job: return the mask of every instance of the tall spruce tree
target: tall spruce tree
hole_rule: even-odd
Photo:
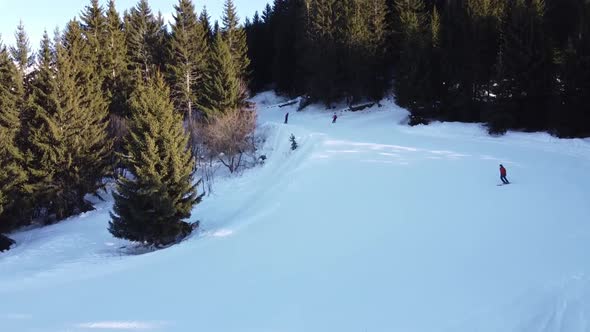
[[[193,119],[198,101],[202,99],[203,82],[207,64],[206,59],[208,49],[206,32],[203,30],[203,26],[199,23],[191,0],[179,0],[179,4],[175,6],[174,22],[169,46],[169,61],[167,68],[172,92],[172,96],[176,109],[182,113],[187,119]]]
[[[387,48],[387,30],[388,28],[386,20],[387,12],[387,7],[384,0],[374,0],[362,1],[356,0],[353,8],[355,11],[352,15],[350,22],[350,35],[348,45],[351,66],[350,70],[352,79],[346,84],[350,86],[351,96],[353,99],[370,98],[376,100],[381,99],[385,93],[388,80],[386,76],[387,70],[385,59]]]
[[[370,0],[365,3],[364,12],[368,18],[368,28],[369,36],[368,41],[371,53],[376,59],[378,65],[382,65],[381,62],[387,51],[387,35],[390,27],[387,21],[388,8],[385,0]]]
[[[56,73],[56,54],[51,40],[45,30],[40,44],[40,48],[36,58],[36,67],[31,75],[30,84],[30,97],[27,106],[28,121],[23,122],[27,149],[26,151],[27,167],[29,174],[28,186],[32,197],[32,202],[37,205],[39,210],[43,208],[44,201],[43,195],[39,195],[46,182],[46,171],[43,171],[42,162],[44,150],[36,148],[34,141],[34,133],[42,127],[44,123],[43,117],[55,114],[56,108],[55,100],[51,97],[53,90]]]
[[[208,13],[206,6],[204,6],[199,16],[199,22],[202,26],[206,36],[207,37],[208,45],[211,45],[214,40],[214,35],[212,27],[210,21],[211,21],[211,17]]]
[[[10,48],[10,52],[14,61],[17,65],[22,79],[23,79],[23,85],[27,74],[29,70],[34,63],[34,58],[31,53],[31,50],[28,36],[25,30],[24,25],[21,20],[15,33],[16,45]]]
[[[38,121],[42,110],[51,115],[53,112],[54,106],[49,99],[49,96],[51,92],[52,82],[55,72],[55,52],[53,48],[52,42],[45,30],[42,38],[39,51],[36,58],[36,67],[31,76],[30,84],[31,96],[29,106],[31,109],[33,123],[31,127],[38,127]]]
[[[259,50],[253,50],[251,60],[256,62],[253,67],[257,71],[253,73],[268,86],[272,82],[278,91],[292,96],[301,94],[305,75],[303,75],[305,51],[306,26],[305,19],[305,0],[275,0],[273,7],[267,6],[264,11],[262,17],[263,26],[258,27],[255,23],[254,28],[260,32],[254,32],[259,35],[258,40],[259,46],[252,45]]]
[[[106,31],[107,23],[103,8],[100,5],[98,0],[90,0],[90,4],[86,6],[81,15],[81,23],[83,30],[84,39],[88,49],[88,54],[92,59],[91,64],[94,64],[94,70],[99,76],[103,80],[106,75],[106,58],[105,60]]]
[[[16,45],[10,48],[10,52],[13,60],[18,68],[16,80],[17,85],[14,87],[14,91],[17,96],[17,107],[21,121],[25,123],[30,121],[30,115],[26,110],[26,101],[28,97],[28,84],[29,74],[34,63],[34,56],[32,55],[28,37],[22,21],[19,24],[15,33]],[[27,126],[18,126],[24,131],[17,135],[18,146],[22,149],[24,149],[25,139],[27,135]]]
[[[498,67],[502,78],[500,92],[501,98],[510,100],[508,111],[512,114],[513,122],[506,125],[519,126],[537,130],[546,126],[547,117],[545,104],[549,103],[549,99],[555,83],[555,73],[551,43],[545,31],[545,8],[543,0],[533,0],[529,2],[522,0],[515,0],[507,10],[507,18],[504,25],[500,63]]]
[[[257,11],[254,16],[251,23],[244,26],[247,35],[248,47],[248,56],[251,60],[249,71],[250,75],[249,80],[251,90],[258,93],[266,84],[270,84],[269,74],[264,77],[265,68],[271,68],[266,64],[272,57],[272,55],[265,57],[262,52],[271,53],[264,43],[267,36],[259,30],[264,29],[264,24],[261,20]]]
[[[18,90],[19,80],[20,76],[18,72],[19,71],[15,64],[10,57],[5,47],[0,39],[0,113],[0,124],[8,130],[9,130],[8,135],[13,138],[19,133],[20,128],[19,111],[18,107],[19,97],[17,90]]]
[[[129,115],[127,101],[130,94],[130,75],[127,70],[127,46],[123,29],[123,24],[115,5],[115,0],[109,0],[108,7],[106,13],[105,41],[103,45],[104,59],[104,69],[105,73],[103,89],[110,100],[109,107],[109,113],[122,117]]]
[[[398,16],[397,26],[399,30],[401,43],[399,60],[396,66],[395,73],[396,77],[394,86],[396,99],[401,106],[408,107],[413,110],[420,110],[425,108],[430,102],[429,94],[430,90],[428,39],[429,36],[427,26],[426,8],[424,4],[423,0],[395,0],[395,6]]]
[[[195,161],[188,148],[188,137],[183,128],[181,115],[175,112],[170,97],[170,92],[161,75],[157,76],[139,87],[132,96],[132,106],[131,133],[127,139],[127,155],[124,160],[125,166],[133,177],[120,177],[117,181],[117,192],[113,194],[115,202],[108,230],[116,237],[154,245],[168,245],[188,235],[193,228],[183,220],[190,217],[193,206],[200,201],[202,196],[197,196],[196,187],[193,178]]]
[[[23,155],[20,150],[17,143],[17,138],[20,133],[19,102],[18,86],[21,84],[19,70],[10,57],[6,48],[0,40],[0,143],[0,183],[0,210],[0,232],[10,230],[18,226],[23,222],[20,217],[19,208],[24,207],[19,205],[21,202],[28,175],[25,168]]]
[[[336,77],[340,75],[340,58],[338,52],[338,41],[334,33],[341,13],[334,10],[337,5],[337,0],[310,0],[309,17],[306,34],[308,51],[304,66],[306,73],[310,76],[305,88],[313,100],[324,100],[328,105],[340,98],[340,93],[336,84]]]
[[[229,47],[220,34],[217,34],[211,52],[211,56],[209,60],[208,77],[204,86],[204,92],[201,107],[207,117],[211,117],[223,113],[237,109],[242,104],[246,97],[242,93],[240,80],[237,69]]]
[[[223,37],[229,48],[239,77],[244,80],[248,77],[248,68],[250,64],[250,61],[248,57],[248,53],[246,35],[244,28],[239,25],[239,18],[233,0],[225,0],[222,21],[223,25],[222,30]]]
[[[111,174],[111,143],[107,136],[107,107],[100,89],[100,81],[92,70],[92,65],[88,63],[87,46],[82,35],[82,30],[78,22],[72,20],[67,27],[61,41],[56,44],[56,70],[51,82],[49,102],[56,107],[52,111],[39,109],[42,125],[31,132],[33,146],[38,152],[39,159],[34,163],[36,167],[31,171],[35,177],[45,179],[40,193],[41,203],[59,220],[93,207],[83,198],[87,194],[96,194],[98,190],[104,187],[103,179]]]
[[[220,33],[220,28],[218,20],[215,20],[212,31],[213,31],[213,42],[215,41],[215,37]]]
[[[467,13],[469,18],[468,27],[468,46],[473,52],[466,52],[467,62],[463,67],[472,74],[472,81],[473,86],[468,87],[473,93],[473,99],[479,101],[489,96],[491,89],[491,85],[495,75],[495,64],[498,57],[500,42],[500,26],[502,18],[504,14],[505,6],[504,2],[500,1],[486,0],[469,0],[467,3]]]
[[[161,53],[165,49],[164,22],[154,15],[149,5],[147,0],[140,0],[136,6],[131,9],[129,13],[125,15],[125,31],[127,46],[127,51],[128,63],[130,72],[134,73],[138,71],[142,74],[142,79],[148,79],[154,70],[159,68],[164,59],[161,58]]]
[[[441,20],[440,15],[438,10],[435,5],[432,12],[432,14],[430,27],[431,33],[431,39],[433,48],[439,48],[441,44]]]

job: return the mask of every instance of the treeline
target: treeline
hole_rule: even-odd
[[[387,73],[388,9],[385,0],[324,0],[320,1],[300,0],[275,0],[273,6],[268,5],[260,17],[257,12],[251,21],[246,23],[250,56],[252,60],[252,70],[251,83],[252,89],[257,90],[273,87],[280,92],[292,95],[306,94],[314,100],[329,103],[346,99],[352,102],[365,98],[380,99],[384,94],[391,76]]]
[[[198,139],[193,127],[215,123],[221,117],[242,111],[247,97],[246,76],[249,64],[245,30],[240,26],[233,0],[226,0],[222,25],[212,26],[206,8],[198,15],[191,0],[179,0],[175,6],[174,19],[169,32],[161,15],[152,13],[147,0],[140,0],[136,6],[120,16],[113,0],[104,9],[97,0],[91,0],[78,19],[70,20],[62,32],[56,31],[53,39],[45,32],[38,52],[32,53],[22,22],[16,33],[16,44],[9,48],[0,42],[0,190],[0,233],[33,223],[48,224],[91,209],[86,195],[96,195],[116,173],[125,173],[119,177],[110,231],[116,236],[153,244],[166,244],[190,233],[190,226],[184,222],[202,195],[197,195],[194,176],[195,158],[191,144]]]
[[[590,136],[590,43],[590,2],[583,0],[275,0],[272,6],[268,5],[261,15],[256,14],[247,25],[249,52],[252,62],[251,88],[255,90],[273,88],[288,95],[308,95],[314,100],[329,104],[337,100],[359,101],[366,98],[379,99],[392,89],[398,104],[409,109],[417,122],[435,119],[488,123],[492,133],[501,133],[507,129],[546,130],[563,137]]]

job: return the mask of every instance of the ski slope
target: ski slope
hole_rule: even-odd
[[[451,331],[556,331],[590,331],[590,176],[590,140],[560,140],[545,134],[510,133],[500,138],[489,137],[481,126],[445,122],[411,128],[403,124],[408,114],[389,101],[364,112],[340,112],[337,124],[331,124],[332,112],[315,105],[296,113],[296,106],[278,107],[283,100],[268,92],[255,97],[259,112],[260,131],[268,137],[260,153],[269,157],[264,165],[244,172],[241,176],[217,179],[214,192],[195,208],[191,221],[201,220],[202,230],[180,244],[164,250],[142,254],[122,248],[130,244],[112,237],[106,230],[112,201],[96,202],[96,210],[49,227],[11,234],[19,245],[0,257],[0,330],[13,332],[110,331],[304,332]],[[506,166],[511,185],[499,186],[499,163]],[[294,133],[300,148],[291,152],[288,136]],[[282,124],[286,111],[290,112],[288,125]]]

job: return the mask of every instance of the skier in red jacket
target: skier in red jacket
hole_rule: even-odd
[[[332,119],[333,119],[332,123],[335,123],[337,119],[337,115],[338,114],[334,113]]]
[[[500,177],[503,183],[504,184],[508,184],[510,183],[506,177],[507,173],[507,172],[503,165],[501,163],[500,166],[500,173],[501,177]]]

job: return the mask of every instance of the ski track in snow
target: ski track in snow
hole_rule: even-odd
[[[96,202],[96,210],[45,228],[22,231],[11,235],[19,244],[12,250],[0,255],[0,298],[0,325],[3,331],[122,331],[129,330],[180,331],[482,331],[581,332],[590,330],[590,231],[588,207],[590,140],[560,140],[545,134],[510,133],[501,137],[489,137],[480,124],[439,123],[414,127],[404,126],[408,113],[386,100],[366,112],[339,112],[337,124],[331,124],[331,113],[316,105],[296,113],[297,105],[278,108],[286,100],[265,92],[253,98],[259,109],[260,131],[268,135],[260,153],[268,156],[265,164],[216,182],[214,192],[195,208],[191,221],[201,220],[201,229],[183,242],[167,249],[152,252],[111,237],[107,228],[112,201]],[[512,185],[500,189],[497,164],[506,164]],[[291,152],[288,138],[294,133],[300,148]],[[289,125],[282,124],[285,112],[290,112]]]

